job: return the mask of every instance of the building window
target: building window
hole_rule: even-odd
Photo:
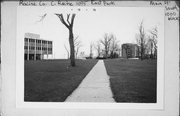
[[[31,50],[34,50],[36,48],[33,46],[29,46],[30,51]]]
[[[29,42],[33,42],[34,44],[35,40],[33,39],[29,39]]]
[[[25,38],[25,42],[28,42],[28,38]]]
[[[28,49],[28,46],[24,46],[24,49]]]
[[[48,51],[52,51],[52,48],[48,48]]]
[[[52,44],[52,42],[50,41],[48,41],[48,44]]]

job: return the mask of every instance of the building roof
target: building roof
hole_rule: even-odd
[[[121,45],[136,45],[138,44],[130,43],[125,43],[123,44]]]
[[[31,38],[36,39],[40,39],[40,35],[39,34],[29,33],[25,33],[25,38]]]
[[[40,38],[40,35],[39,34],[29,33],[25,33],[25,38],[29,38],[41,40],[46,41],[53,41],[51,40],[47,40]]]
[[[122,45],[122,46],[126,45],[130,46],[134,46],[141,47],[137,44],[131,43],[125,43],[123,44]]]

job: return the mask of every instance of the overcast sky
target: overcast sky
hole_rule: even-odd
[[[96,43],[98,40],[103,38],[104,33],[110,33],[114,34],[121,44],[126,43],[135,43],[135,36],[138,31],[138,26],[143,19],[145,30],[147,31],[152,28],[156,26],[158,27],[158,39],[163,39],[164,29],[164,9],[156,7],[97,7],[96,6],[96,11],[92,11],[95,7],[83,7],[79,12],[77,7],[68,7],[64,8],[60,7],[37,7],[39,6],[31,7],[24,7],[20,6],[22,7],[18,7],[17,23],[17,27],[19,31],[17,34],[23,35],[27,32],[38,34],[40,34],[40,37],[46,40],[53,40],[53,58],[67,58],[67,54],[64,46],[65,44],[69,50],[68,37],[68,29],[61,23],[59,19],[54,13],[63,13],[65,14],[75,12],[76,14],[74,25],[74,35],[79,37],[82,42],[82,46],[79,52],[84,51],[86,55],[89,55],[90,49],[90,42]],[[41,16],[46,13],[47,14],[43,21],[37,23],[41,18]],[[95,50],[94,53],[95,55]]]

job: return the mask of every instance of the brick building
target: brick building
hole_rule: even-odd
[[[138,45],[137,44],[127,43],[126,44],[122,44],[122,57],[125,58],[138,58],[140,55],[139,49],[140,50]]]

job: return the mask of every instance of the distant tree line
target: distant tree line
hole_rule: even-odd
[[[144,29],[144,25],[142,20],[138,28],[138,33],[136,35],[135,40],[136,38],[136,43],[138,47],[138,56],[141,60],[146,59],[156,59],[157,57],[157,46],[158,30],[157,26],[155,26],[151,29],[147,30]],[[114,34],[111,34],[105,33],[102,39],[101,39],[94,44],[94,47],[97,53],[97,58],[116,58],[120,57],[121,47],[120,43],[119,42]],[[92,59],[92,42],[90,46],[90,50],[91,48],[90,56]],[[124,48],[126,52],[126,54],[128,54],[127,52],[129,48],[128,46],[124,46]],[[128,55],[127,56],[128,58]]]
[[[105,33],[102,39],[98,40],[94,45],[94,47],[97,52],[97,58],[118,58],[119,56],[121,46],[120,46],[119,42],[114,34],[111,34]]]
[[[151,29],[147,31],[146,32],[143,25],[143,21],[141,21],[139,28],[139,33],[136,34],[136,42],[140,49],[139,50],[140,54],[140,58],[141,60],[149,58],[152,59],[156,59],[157,57],[157,45],[158,31],[157,26],[156,26]]]

